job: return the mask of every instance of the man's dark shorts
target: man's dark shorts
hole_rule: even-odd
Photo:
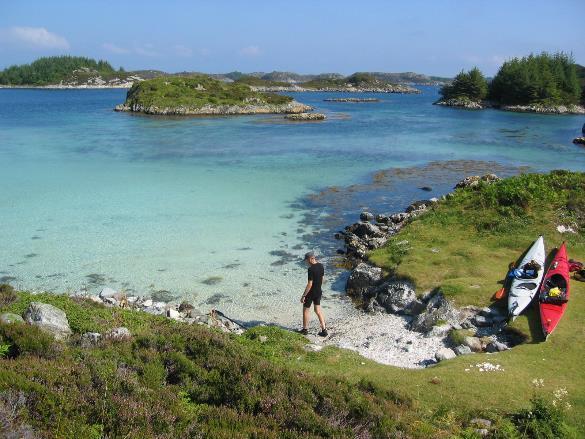
[[[322,292],[317,293],[309,292],[305,298],[305,300],[303,305],[306,309],[307,308],[311,307],[312,304],[316,305],[320,305],[321,295],[322,297]]]

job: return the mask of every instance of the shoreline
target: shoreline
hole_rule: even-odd
[[[522,113],[530,113],[550,115],[585,115],[585,107],[580,105],[542,105],[538,104],[516,105],[501,105],[486,101],[475,101],[468,98],[453,98],[445,100],[441,99],[433,103],[433,105],[456,108],[458,109],[475,110],[493,109],[503,111]]]

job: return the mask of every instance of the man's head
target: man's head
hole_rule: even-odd
[[[309,264],[310,265],[315,264],[317,261],[315,253],[311,251],[311,252],[306,253],[304,259],[305,263]]]

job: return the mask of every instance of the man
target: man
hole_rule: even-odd
[[[308,326],[310,315],[310,308],[312,303],[314,306],[314,310],[320,322],[321,330],[318,335],[325,338],[328,334],[325,324],[325,321],[321,310],[320,303],[322,292],[322,285],[324,274],[324,268],[322,264],[318,262],[314,253],[309,251],[305,256],[304,260],[308,267],[308,281],[303,294],[300,300],[303,305],[303,329],[299,332],[304,335],[308,334]]]

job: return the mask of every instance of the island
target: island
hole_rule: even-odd
[[[572,57],[563,53],[550,54],[545,52],[538,55],[531,55],[521,58],[514,58],[504,63],[494,78],[489,82],[477,67],[466,72],[462,71],[454,79],[452,83],[444,85],[440,90],[441,98],[434,104],[467,109],[497,108],[508,111],[541,113],[546,114],[585,114],[585,87],[583,83],[584,70],[573,61]]]
[[[308,81],[300,83],[290,83],[266,80],[252,76],[244,76],[234,81],[237,83],[243,83],[248,85],[254,90],[264,92],[323,92],[380,93],[420,94],[420,90],[405,84],[399,84],[388,82],[387,80],[381,79],[370,73],[364,73],[358,72],[346,77],[341,77],[332,75],[328,76],[324,75]]]
[[[128,91],[126,101],[116,106],[115,111],[140,113],[152,115],[233,115],[256,114],[284,114],[305,113],[312,110],[310,106],[299,103],[290,97],[271,93],[265,93],[254,90],[248,85],[236,82],[228,83],[203,75],[160,77],[135,83]]]

